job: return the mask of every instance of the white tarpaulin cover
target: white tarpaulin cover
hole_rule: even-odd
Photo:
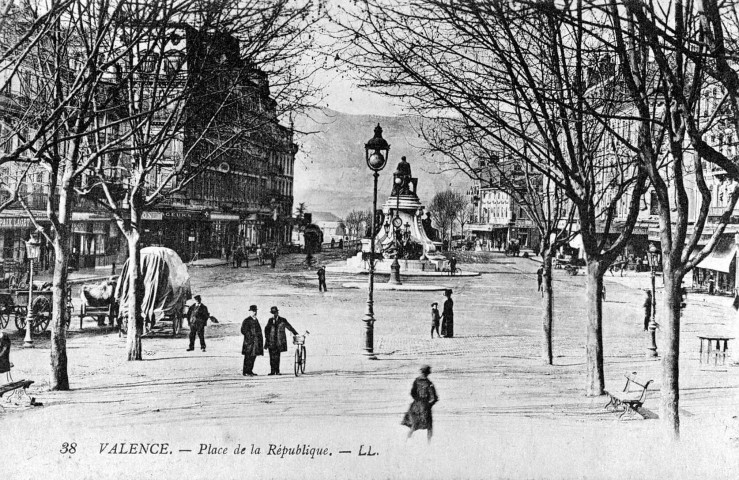
[[[141,275],[143,279],[143,290],[142,315],[146,321],[152,319],[157,321],[166,316],[172,316],[177,312],[181,312],[187,300],[191,298],[190,279],[186,266],[175,251],[164,247],[147,247],[141,250]],[[130,278],[129,271],[129,261],[127,260],[116,288],[116,297],[120,304],[119,317],[127,317]]]

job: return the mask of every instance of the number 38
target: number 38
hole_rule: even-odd
[[[73,442],[71,443],[64,442],[60,451],[61,454],[65,454],[67,453],[72,454],[76,453],[76,450],[77,444]]]

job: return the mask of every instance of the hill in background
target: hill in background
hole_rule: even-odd
[[[295,161],[294,204],[306,202],[308,211],[331,212],[342,218],[353,209],[364,210],[371,209],[373,177],[365,161],[364,144],[373,136],[375,126],[379,123],[383,129],[383,137],[391,144],[388,164],[380,174],[378,185],[378,207],[382,205],[390,194],[392,187],[392,174],[402,155],[406,156],[412,168],[413,176],[418,178],[418,195],[423,205],[428,205],[435,193],[450,187],[462,191],[468,189],[469,181],[463,174],[456,172],[437,173],[442,169],[434,158],[423,158],[421,151],[424,144],[418,133],[419,119],[415,117],[388,117],[373,115],[356,115],[346,114],[327,109],[321,109],[295,120],[295,130],[307,133],[297,138],[300,148]]]

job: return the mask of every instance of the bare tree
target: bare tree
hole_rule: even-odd
[[[721,22],[736,17],[736,7],[729,2],[724,6],[726,15],[718,15],[718,2],[684,2],[677,0],[657,5],[635,2],[618,2],[608,1],[606,25],[613,26],[606,34],[612,39],[611,50],[619,59],[619,79],[628,91],[628,114],[639,129],[634,147],[658,199],[663,274],[665,289],[663,322],[666,348],[663,357],[661,417],[668,434],[676,439],[679,435],[679,359],[681,286],[684,276],[710,254],[723,233],[739,197],[739,167],[728,156],[728,150],[709,144],[706,137],[720,129],[722,137],[728,124],[737,129],[736,88],[730,89],[737,74],[729,72],[725,46],[721,40]],[[722,212],[711,214],[712,195],[705,173],[714,168],[722,170],[731,183],[726,201],[718,209]],[[726,85],[724,100],[709,98],[708,92],[717,81]],[[713,231],[707,236],[706,224],[713,215]],[[693,207],[693,187],[700,194]],[[696,211],[696,218],[691,218],[691,210]],[[688,142],[694,151],[688,151]]]
[[[528,156],[525,142],[510,141],[509,145],[519,147],[516,151],[500,144],[463,120],[448,118],[434,118],[424,126],[422,133],[431,151],[442,153],[448,161],[449,167],[462,172],[479,183],[481,187],[498,190],[508,195],[518,205],[522,207],[537,230],[540,238],[539,251],[544,269],[542,289],[542,323],[543,327],[542,350],[542,361],[549,366],[553,363],[552,337],[554,302],[552,278],[552,259],[557,249],[571,239],[571,231],[560,227],[564,224],[571,226],[574,213],[573,203],[567,201],[566,196],[542,174],[533,171],[526,164]]]
[[[448,243],[447,249],[451,248],[452,240],[453,226],[455,221],[468,203],[465,197],[460,193],[450,189],[436,193],[432,199],[428,208],[430,216],[434,223],[442,232],[442,242],[446,240]]]
[[[116,41],[128,53],[114,66],[115,87],[109,91],[119,106],[99,124],[98,135],[120,138],[116,147],[99,152],[90,183],[78,189],[78,193],[95,198],[113,215],[128,243],[130,301],[126,308],[130,326],[128,330],[128,360],[140,360],[144,319],[141,315],[140,237],[142,214],[165,199],[185,194],[190,185],[216,163],[226,159],[236,161],[244,151],[276,150],[292,143],[292,137],[278,126],[278,117],[309,105],[312,88],[309,83],[310,71],[301,71],[297,60],[308,38],[307,30],[311,24],[309,4],[295,5],[285,1],[233,3],[223,1],[170,0],[153,4],[132,3],[127,5],[125,18],[120,19]],[[268,71],[274,75],[277,91],[270,96]]]
[[[602,118],[613,113],[615,91],[594,90],[589,83],[589,68],[602,46],[600,37],[592,33],[577,3],[555,8],[554,2],[534,2],[530,5],[505,2],[448,2],[440,0],[409,0],[399,5],[377,0],[346,10],[347,21],[340,21],[348,46],[342,57],[347,64],[359,70],[368,87],[402,100],[421,113],[448,112],[463,119],[501,145],[512,148],[511,139],[526,143],[527,163],[532,170],[546,177],[553,187],[562,192],[575,208],[587,266],[587,284],[586,394],[596,396],[604,393],[602,325],[602,275],[624,248],[636,221],[647,175],[635,165],[633,156],[605,157],[604,150],[610,127]],[[618,205],[626,200],[628,208],[616,241],[610,242]]]
[[[344,222],[347,227],[349,234],[350,235],[356,238],[362,237],[372,217],[372,213],[371,210],[353,210],[344,218]]]

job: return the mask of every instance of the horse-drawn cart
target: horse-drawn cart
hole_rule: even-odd
[[[0,328],[6,328],[12,317],[16,327],[20,331],[25,331],[28,313],[28,299],[29,293],[28,289],[10,289],[6,290],[0,290]],[[32,290],[31,310],[32,324],[32,333],[39,334],[47,330],[52,314],[52,303],[53,291],[49,289]],[[68,293],[67,299],[68,321],[71,316],[72,303]]]
[[[85,317],[91,317],[97,321],[98,326],[104,326],[107,319],[110,326],[114,326],[118,311],[118,306],[115,295],[115,290],[117,282],[116,276],[111,278],[97,285],[84,285],[80,291],[80,329],[82,329],[82,322]]]
[[[141,306],[141,310],[146,332],[161,330],[165,325],[174,337],[179,334],[185,316],[186,306],[186,301],[191,298],[190,279],[187,267],[174,250],[162,247],[147,247],[141,250],[141,258],[140,273],[143,286],[143,296]],[[115,296],[118,307],[118,316],[120,324],[121,332],[125,333],[128,329],[130,284],[129,261],[126,261],[120,279],[115,288]]]

